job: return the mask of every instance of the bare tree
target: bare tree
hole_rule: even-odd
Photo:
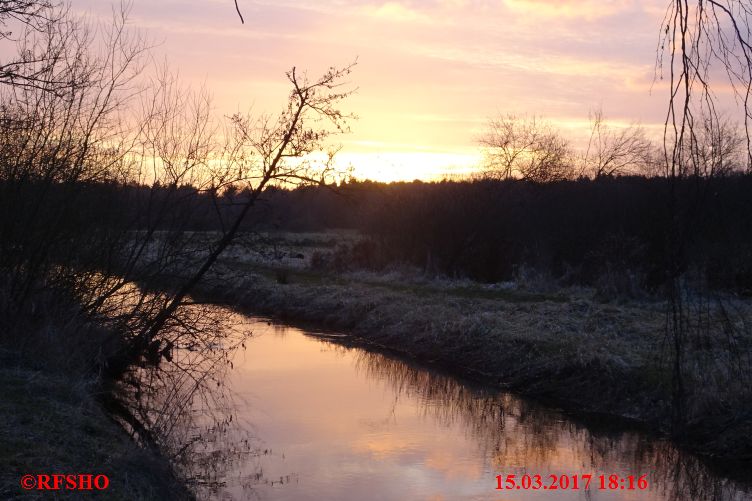
[[[519,178],[536,182],[546,182],[562,180],[571,177],[571,151],[568,143],[549,123],[535,117],[518,117],[514,115],[499,116],[489,121],[488,130],[479,140],[484,150],[486,160],[485,171],[486,176],[497,179],[506,179]]]
[[[130,145],[125,125],[118,113],[137,90],[134,80],[141,70],[140,58],[147,48],[143,40],[127,37],[124,30],[126,11],[116,13],[113,25],[102,34],[107,49],[98,54],[93,48],[93,37],[87,26],[69,19],[51,24],[34,42],[39,59],[38,66],[28,68],[35,77],[34,86],[27,81],[0,86],[0,159],[1,202],[5,218],[0,228],[0,266],[10,291],[8,306],[11,312],[22,309],[35,288],[75,282],[68,268],[59,265],[67,260],[79,261],[94,252],[93,241],[100,233],[83,231],[78,205],[82,187],[89,183],[109,183],[122,180],[122,170]]]
[[[631,125],[626,128],[613,129],[604,118],[602,110],[599,109],[590,113],[591,132],[586,150],[583,159],[582,169],[584,174],[596,177],[642,173],[651,162],[653,146],[647,137],[643,128],[639,125]]]
[[[339,69],[332,67],[321,77],[312,81],[294,68],[286,74],[292,87],[286,109],[276,117],[267,115],[255,118],[249,115],[234,115],[232,119],[234,135],[219,168],[212,176],[212,193],[216,194],[221,186],[242,185],[249,194],[238,213],[215,242],[210,245],[208,254],[197,268],[175,292],[163,308],[134,339],[130,349],[132,354],[141,354],[178,310],[191,290],[199,283],[236,236],[245,217],[268,187],[276,183],[322,183],[331,172],[331,161],[318,166],[310,160],[310,155],[325,148],[326,141],[331,135],[347,131],[347,120],[354,117],[341,111],[338,104],[354,91],[344,87],[343,79],[352,71],[355,63]]]
[[[59,36],[69,31],[65,29],[68,8],[56,0],[0,0],[0,42],[17,44],[18,49],[13,57],[0,61],[0,83],[20,87],[34,87],[54,90],[70,83],[64,79],[55,79],[53,69],[62,53],[50,50],[49,39],[55,35]],[[59,39],[56,47],[61,50],[62,46]]]
[[[703,115],[694,129],[694,140],[686,144],[682,156],[684,160],[679,166],[679,177],[694,176],[708,178],[722,176],[737,172],[743,172],[746,162],[746,141],[744,135],[739,126],[731,121],[726,117],[719,115],[714,119]]]
[[[681,282],[686,266],[685,248],[695,220],[702,211],[702,204],[714,174],[724,169],[724,146],[718,138],[723,125],[714,88],[720,82],[732,88],[745,123],[747,170],[752,166],[752,151],[750,147],[750,134],[752,83],[752,7],[747,0],[671,0],[663,21],[657,64],[669,72],[670,95],[664,130],[664,161],[666,175],[669,179],[669,227],[667,231],[667,288],[668,304],[666,336],[670,341],[672,357],[672,423],[675,433],[682,434],[686,425],[686,407],[691,386],[686,383],[687,345],[691,334],[688,301],[691,300]],[[686,175],[693,176],[695,187],[690,201],[681,196],[679,188]],[[708,144],[708,137],[703,141],[702,136],[709,133],[710,150],[701,143]],[[749,378],[750,374],[736,374],[738,378]],[[732,148],[734,140],[726,143]]]
[[[744,117],[746,137],[749,145],[752,114],[750,98],[752,94],[752,8],[747,1],[740,0],[672,0],[663,21],[663,30],[657,64],[668,69],[671,93],[669,107],[666,119],[665,137],[668,175],[679,169],[679,163],[699,161],[693,158],[685,158],[683,152],[687,150],[686,144],[695,141],[695,130],[700,130],[703,121],[719,122],[719,112],[717,108],[717,97],[712,90],[713,84],[730,83]],[[748,169],[752,154],[748,152]],[[697,169],[684,167],[692,172]]]

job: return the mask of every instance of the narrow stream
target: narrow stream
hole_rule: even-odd
[[[380,354],[341,346],[296,328],[269,324],[263,320],[244,317],[254,334],[244,349],[235,354],[228,382],[236,396],[234,414],[252,432],[262,453],[250,460],[233,462],[224,478],[224,488],[211,496],[220,499],[303,500],[571,500],[575,499],[606,500],[699,500],[706,499],[733,500],[752,499],[752,491],[715,474],[692,456],[678,451],[668,443],[638,433],[588,429],[558,412],[494,389],[480,387]],[[512,475],[520,488],[498,490],[497,475]],[[648,488],[629,490],[629,475],[636,479],[645,474]],[[569,487],[552,490],[549,484],[558,483],[550,475],[569,477]],[[617,475],[626,482],[609,487],[610,475]],[[593,475],[589,489],[583,489],[583,475]],[[523,489],[522,478],[529,474],[532,487]],[[542,487],[534,491],[535,475],[540,475]],[[574,489],[572,476],[578,476],[579,489]],[[605,475],[605,489],[601,488],[599,476]]]

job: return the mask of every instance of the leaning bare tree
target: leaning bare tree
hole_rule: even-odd
[[[304,182],[323,183],[331,172],[331,161],[317,167],[309,156],[326,148],[326,140],[333,134],[345,132],[350,115],[341,111],[339,104],[353,92],[344,87],[343,79],[352,72],[353,64],[340,69],[332,67],[322,76],[312,81],[294,67],[286,75],[292,87],[286,109],[277,116],[254,117],[233,115],[232,141],[218,169],[212,174],[211,191],[215,195],[220,188],[231,185],[244,187],[250,195],[242,203],[241,209],[215,242],[210,245],[208,254],[196,269],[175,292],[166,306],[133,340],[134,353],[141,353],[152,341],[183,303],[186,297],[208,272],[222,253],[234,240],[244,219],[268,187],[276,183],[299,183]]]
[[[270,186],[325,183],[334,172],[331,154],[318,161],[316,154],[328,150],[331,136],[345,132],[351,115],[340,110],[341,103],[352,91],[344,80],[354,66],[350,65],[343,68],[331,68],[320,77],[312,80],[295,68],[286,73],[291,89],[286,108],[280,114],[256,116],[236,114],[230,118],[228,127],[219,134],[209,115],[206,99],[200,94],[186,100],[186,91],[172,89],[174,81],[167,76],[161,77],[163,97],[147,100],[147,111],[160,118],[146,128],[143,157],[159,164],[154,168],[163,178],[163,191],[179,196],[180,182],[187,182],[205,198],[210,198],[217,213],[220,231],[211,234],[208,241],[174,222],[160,232],[154,224],[144,229],[148,236],[139,236],[127,246],[138,246],[138,252],[130,252],[127,260],[129,273],[118,278],[116,288],[125,289],[132,278],[159,281],[160,287],[145,304],[153,304],[155,297],[160,301],[157,307],[131,321],[124,347],[110,359],[109,366],[126,384],[120,387],[132,397],[111,402],[121,417],[138,430],[140,436],[148,441],[159,438],[159,430],[173,427],[172,419],[181,415],[180,409],[190,405],[194,395],[212,395],[205,391],[210,381],[220,385],[219,371],[228,361],[234,343],[242,342],[227,333],[227,326],[212,323],[217,308],[207,309],[188,296],[210,273],[224,251],[235,241],[245,220]],[[165,251],[165,239],[174,241],[178,256],[165,259],[148,256],[144,246]],[[147,377],[137,368],[151,358],[155,362],[167,361],[158,378]],[[121,402],[135,400],[139,404],[135,411],[125,407]],[[223,195],[230,191],[244,195],[229,198]],[[173,346],[190,347],[175,352]],[[223,348],[216,349],[217,341],[221,341]],[[226,203],[232,205],[233,211],[227,211]],[[195,253],[180,251],[193,248]],[[165,275],[173,280],[162,281]]]
[[[86,369],[107,383],[125,379],[122,389],[137,398],[148,390],[132,371],[164,361],[189,383],[178,400],[184,404],[194,388],[208,385],[212,367],[221,366],[230,343],[215,323],[210,310],[187,299],[190,291],[199,284],[240,231],[241,225],[268,187],[285,183],[316,182],[326,178],[333,165],[328,157],[317,163],[315,152],[329,150],[328,140],[347,129],[348,115],[339,108],[351,91],[344,81],[353,67],[331,68],[315,80],[295,68],[287,74],[291,89],[287,104],[279,114],[256,117],[237,115],[228,120],[213,116],[208,93],[185,90],[171,72],[147,66],[148,42],[126,27],[127,5],[115,10],[113,24],[94,26],[47,2],[0,2],[0,23],[22,14],[26,27],[11,43],[18,45],[19,57],[3,62],[4,77],[0,79],[0,339],[18,347],[34,342],[27,326],[38,319],[46,305],[53,303],[83,327],[64,331],[60,346],[74,346]],[[108,390],[103,392],[111,411],[147,438],[154,407],[134,410]],[[216,209],[221,233],[198,233],[193,225],[207,205]],[[242,189],[231,210],[224,206],[223,190]],[[194,355],[178,356],[172,347],[186,348]],[[50,319],[54,333],[63,322],[57,317]]]

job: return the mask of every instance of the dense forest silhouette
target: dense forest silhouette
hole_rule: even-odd
[[[303,186],[293,189],[269,188],[253,213],[240,226],[244,232],[319,232],[335,229],[355,229],[359,235],[357,242],[332,242],[337,250],[327,259],[313,259],[311,266],[337,271],[364,269],[379,271],[402,264],[417,267],[429,274],[469,278],[485,282],[509,281],[526,271],[540,273],[563,284],[600,286],[622,293],[656,293],[665,283],[668,179],[658,177],[608,177],[541,183],[516,180],[418,181],[386,184],[370,181],[352,181],[334,185]],[[686,221],[682,268],[700,285],[746,295],[752,293],[752,223],[748,215],[752,212],[752,177],[738,173],[709,181],[686,178],[680,185],[680,200],[688,201],[681,207]],[[93,184],[83,187],[66,225],[105,230],[119,227],[145,230],[151,222],[132,223],[145,211],[140,209],[163,199],[177,200],[162,217],[157,230],[222,231],[221,221],[233,220],[251,193],[232,189],[217,197],[185,185],[174,194],[170,188]],[[33,185],[20,199],[36,201]],[[693,212],[697,198],[703,198],[702,211]]]

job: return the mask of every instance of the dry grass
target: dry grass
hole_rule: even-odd
[[[149,451],[138,448],[122,428],[105,415],[91,393],[95,386],[82,380],[73,385],[68,377],[28,369],[18,364],[18,353],[0,351],[0,386],[3,390],[3,397],[0,401],[0,499],[49,499],[53,497],[64,499],[79,498],[81,494],[74,491],[59,491],[54,494],[41,491],[25,491],[20,488],[20,478],[25,474],[74,474],[81,473],[104,474],[110,478],[110,487],[104,491],[90,493],[94,498],[122,500],[188,499],[187,491],[176,479],[166,461]]]

